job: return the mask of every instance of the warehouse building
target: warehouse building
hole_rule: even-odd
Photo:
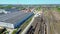
[[[10,13],[7,14],[4,14],[0,15],[0,27],[9,28],[17,28],[21,26],[27,19],[34,15],[33,12],[26,12],[28,13],[21,11],[16,12],[18,11]]]

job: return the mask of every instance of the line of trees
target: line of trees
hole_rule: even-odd
[[[0,9],[10,9],[14,7],[16,8],[14,9],[20,9],[21,10],[26,8],[22,6],[17,6],[9,5],[7,6],[0,6]]]

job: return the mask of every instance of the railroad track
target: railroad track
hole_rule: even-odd
[[[27,33],[28,34],[47,34],[46,31],[46,26],[45,22],[41,16],[37,16],[39,17],[36,17],[31,26]]]

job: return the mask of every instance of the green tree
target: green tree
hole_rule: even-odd
[[[9,5],[5,7],[5,8],[9,9],[13,7],[12,5]]]

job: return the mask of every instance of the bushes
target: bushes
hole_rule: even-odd
[[[40,11],[41,9],[41,7],[37,7],[36,10]]]
[[[56,8],[59,13],[60,11],[60,7],[58,7]]]
[[[16,34],[17,30],[16,28],[12,33],[12,34]]]

